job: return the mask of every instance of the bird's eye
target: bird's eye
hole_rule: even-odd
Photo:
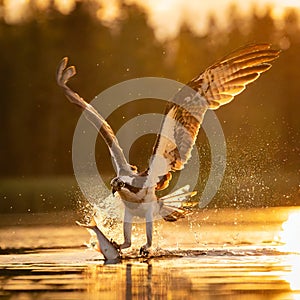
[[[115,189],[118,190],[125,186],[125,184],[121,179],[116,177],[117,178],[114,178],[111,182],[112,189],[113,188]]]

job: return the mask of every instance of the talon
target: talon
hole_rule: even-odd
[[[139,254],[143,257],[147,257],[149,255],[149,251],[147,247],[146,246],[142,246],[140,249]]]

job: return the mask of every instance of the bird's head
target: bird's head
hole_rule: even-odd
[[[116,192],[121,190],[125,185],[124,181],[121,180],[120,177],[116,177],[112,179],[110,184],[112,189],[112,193],[114,196],[115,192]]]

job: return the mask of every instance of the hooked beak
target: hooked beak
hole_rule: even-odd
[[[122,187],[124,187],[125,184],[118,178],[114,178],[111,182],[111,189],[113,197],[115,193],[115,192],[120,191]]]

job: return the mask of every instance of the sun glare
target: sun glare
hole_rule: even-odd
[[[300,275],[300,262],[299,255],[292,255],[294,256],[289,256],[287,261],[286,264],[288,268],[288,273],[282,276],[282,280],[283,279],[288,282],[292,291],[300,291],[300,279],[299,281]]]
[[[300,253],[300,212],[292,212],[289,216],[287,220],[282,225],[282,230],[279,234],[279,241],[283,244],[282,248],[284,251]]]
[[[293,252],[294,254],[288,256],[285,263],[288,271],[282,278],[289,283],[291,291],[300,291],[300,279],[299,281],[300,275],[300,211],[294,211],[289,214],[288,218],[282,225],[282,231],[279,233],[278,238],[279,242],[282,243],[281,250],[287,252]]]

